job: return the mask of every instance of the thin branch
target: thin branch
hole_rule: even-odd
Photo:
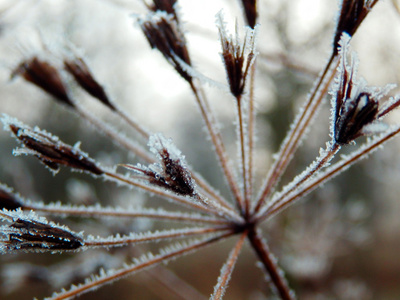
[[[299,187],[305,182],[311,178],[319,171],[326,166],[340,149],[342,147],[338,144],[334,142],[328,144],[328,149],[324,151],[321,156],[308,167],[301,174],[297,176],[289,183],[284,187],[281,192],[278,193],[265,205],[269,208],[260,208],[268,214],[268,210],[272,210],[277,206],[290,194]]]
[[[253,196],[253,181],[254,177],[253,170],[255,143],[256,130],[255,127],[256,123],[255,108],[254,102],[255,102],[254,96],[255,82],[256,67],[257,59],[255,59],[251,67],[250,77],[249,84],[249,100],[248,123],[248,149],[249,153],[248,158],[248,165],[247,169],[248,173],[248,187],[247,191],[249,192],[245,195],[245,199],[250,202]],[[250,210],[250,204],[249,207]]]
[[[252,246],[264,268],[266,273],[268,274],[270,278],[278,293],[282,300],[294,300],[295,298],[294,292],[290,289],[286,280],[283,275],[283,271],[279,267],[276,262],[275,258],[270,251],[268,246],[261,236],[260,232],[253,228],[248,234],[248,238]]]
[[[248,157],[247,158],[246,145],[247,145],[245,137],[245,124],[243,108],[242,101],[242,95],[239,95],[235,98],[237,99],[238,119],[239,131],[239,135],[240,153],[242,170],[243,190],[243,196],[244,202],[240,208],[241,208],[243,215],[247,217],[249,214],[249,199],[246,197],[249,193],[248,188],[249,190],[249,183],[247,163]]]
[[[193,235],[198,235],[205,234],[214,233],[222,231],[231,231],[231,227],[216,227],[212,228],[191,228],[179,229],[165,230],[153,232],[143,233],[132,233],[126,236],[112,236],[105,238],[96,237],[90,236],[84,241],[84,246],[89,247],[116,247],[125,246],[129,244],[135,244],[153,241],[157,241],[166,240],[177,238],[184,238],[189,237]]]
[[[207,101],[201,88],[196,86],[194,83],[191,83],[191,88],[194,94],[202,115],[203,119],[205,123],[209,133],[217,155],[219,161],[221,165],[226,179],[228,183],[232,193],[237,203],[242,203],[243,201],[239,187],[237,183],[237,179],[232,170],[232,166],[228,157],[225,147],[223,143],[222,137],[218,128],[216,119]]]
[[[288,194],[286,198],[281,200],[280,204],[267,212],[265,208],[259,211],[255,217],[256,222],[260,222],[267,218],[269,218],[285,209],[287,207],[313,190],[347,169],[352,165],[360,160],[365,158],[385,143],[400,133],[400,126],[396,126],[386,133],[374,139],[369,143],[366,144],[359,149],[331,166],[314,178],[306,182],[300,187],[290,194]]]
[[[243,245],[244,241],[248,234],[248,232],[246,231],[242,233],[242,234],[239,240],[234,247],[231,252],[227,261],[222,268],[217,284],[214,288],[214,292],[210,299],[211,300],[221,300],[224,295],[232,274],[235,265]]]
[[[223,234],[192,243],[186,246],[179,245],[169,250],[162,250],[157,256],[149,255],[137,261],[137,262],[115,271],[110,271],[106,273],[104,271],[93,279],[77,286],[73,286],[68,290],[55,294],[51,297],[45,298],[45,300],[57,300],[68,299],[82,294],[98,288],[106,284],[111,283],[116,280],[139,271],[143,270],[158,264],[167,262],[175,258],[194,251],[226,238],[235,233],[229,232]]]
[[[117,131],[109,125],[102,120],[99,119],[92,114],[87,111],[79,106],[76,106],[75,111],[83,118],[96,127],[96,129],[107,136],[113,141],[117,143],[124,148],[128,150],[142,159],[147,162],[153,162],[154,160],[152,156],[148,152],[148,151],[141,146],[128,139],[127,137],[122,135]]]

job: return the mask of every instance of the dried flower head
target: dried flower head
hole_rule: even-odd
[[[360,25],[372,8],[379,0],[343,0],[336,30],[333,43],[334,49],[334,53],[337,54],[338,49],[340,40],[343,33],[346,33],[352,37]]]
[[[236,97],[237,97],[243,94],[249,70],[256,57],[255,44],[256,40],[255,29],[247,29],[245,38],[243,44],[239,41],[237,25],[236,26],[236,34],[234,39],[232,35],[227,33],[223,19],[222,13],[217,14],[217,21],[222,50],[221,56],[225,67],[231,93]]]
[[[153,49],[158,49],[168,61],[183,78],[189,82],[191,82],[192,78],[180,64],[179,59],[186,63],[187,65],[191,65],[191,61],[189,56],[183,31],[173,15],[167,14],[166,12],[157,10],[159,11],[149,13],[146,18],[139,18],[138,21],[141,28],[150,44]]]
[[[136,166],[128,165],[123,165],[126,167],[144,175],[146,180],[151,184],[167,189],[180,195],[189,196],[193,196],[196,194],[195,185],[190,173],[187,169],[186,163],[180,151],[173,145],[171,140],[167,139],[162,134],[157,134],[150,137],[149,144],[151,151],[156,154],[160,162],[159,164],[154,164],[149,167],[145,167],[140,165]]]
[[[350,36],[344,34],[340,43],[341,47],[340,56],[341,54],[341,61],[338,70],[337,85],[332,102],[334,109],[334,113],[333,136],[336,143],[342,145],[350,143],[361,136],[381,131],[383,125],[379,119],[384,115],[395,108],[399,105],[399,100],[392,99],[382,108],[379,100],[389,92],[395,85],[388,85],[382,89],[367,86],[365,80],[361,78],[359,81],[356,77],[357,58],[353,52],[351,56],[351,64],[347,64],[347,53],[349,49]]]
[[[68,166],[68,167],[98,175],[104,173],[88,155],[79,149],[78,144],[73,147],[64,143],[57,138],[37,128],[33,129],[26,125],[5,115],[2,119],[5,129],[10,131],[24,146],[14,151],[14,154],[27,154],[36,156],[38,159],[53,171],[58,172],[60,165]]]
[[[83,89],[95,98],[99,100],[111,109],[116,110],[115,106],[111,102],[106,93],[104,89],[98,82],[94,77],[92,73],[87,65],[83,59],[79,57],[75,57],[75,59],[71,60],[64,60],[64,66],[67,72],[69,72]]]
[[[74,250],[83,246],[83,239],[68,229],[68,228],[59,226],[51,222],[47,222],[44,218],[36,219],[31,215],[27,217],[19,210],[12,212],[4,211],[0,211],[0,218],[8,221],[12,221],[12,224],[8,226],[2,225],[0,233],[4,237],[0,239],[0,252],[7,252],[15,250],[35,251],[36,252],[53,250]]]
[[[42,60],[37,57],[32,58],[24,61],[11,73],[11,79],[18,75],[22,76],[26,80],[41,88],[46,92],[53,96],[58,100],[63,103],[71,107],[74,107],[74,104],[69,96],[68,92],[64,84],[60,74],[58,70],[53,66],[47,62]]]

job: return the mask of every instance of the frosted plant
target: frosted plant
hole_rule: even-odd
[[[166,285],[171,285],[171,277],[181,291],[174,291],[183,299],[204,299],[195,290],[164,267],[165,263],[232,237],[237,239],[220,272],[210,299],[222,299],[246,241],[253,250],[271,289],[280,299],[296,299],[296,291],[292,290],[266,240],[261,225],[375,150],[400,132],[400,126],[383,123],[383,117],[400,105],[400,97],[387,97],[393,85],[380,88],[368,86],[365,80],[357,77],[357,58],[350,48],[351,38],[378,1],[343,0],[332,45],[332,54],[286,136],[269,170],[260,185],[254,176],[264,170],[257,170],[254,160],[256,139],[256,118],[254,81],[257,64],[256,39],[264,24],[257,25],[258,8],[255,1],[242,1],[248,27],[243,35],[237,25],[235,34],[229,34],[222,11],[216,15],[221,47],[221,56],[227,78],[226,89],[232,96],[237,120],[238,162],[229,158],[216,115],[203,88],[204,78],[211,77],[199,73],[192,61],[181,16],[177,9],[177,1],[154,1],[153,5],[146,3],[147,14],[133,16],[153,49],[157,50],[187,83],[195,98],[229,191],[229,196],[224,196],[190,166],[185,157],[172,140],[159,133],[154,133],[126,113],[109,95],[93,74],[83,56],[71,46],[57,64],[39,55],[28,57],[12,70],[11,77],[19,77],[41,89],[67,108],[86,120],[116,143],[136,155],[137,163],[121,161],[110,164],[96,160],[80,149],[80,142],[72,146],[38,127],[33,128],[5,114],[1,118],[4,128],[22,145],[13,154],[34,156],[55,174],[64,167],[90,175],[109,184],[117,183],[169,201],[183,208],[172,210],[170,206],[154,208],[64,204],[56,202],[47,203],[25,199],[4,184],[0,185],[0,220],[0,252],[4,255],[29,252],[73,253],[66,261],[47,268],[42,273],[53,286],[63,285],[63,289],[46,298],[56,300],[74,298],[125,277],[154,267],[156,271],[151,274]],[[327,94],[331,101],[330,138],[315,160],[282,188],[280,182]],[[148,140],[147,146],[128,138],[100,118],[84,109],[71,92],[65,78],[66,74],[78,86],[100,102],[141,137]],[[128,229],[119,232],[118,222],[138,218],[180,224],[172,229],[157,227],[137,232]],[[107,236],[92,235],[85,225],[85,219],[100,218],[115,219],[104,226],[117,231]],[[22,264],[8,265],[7,273],[15,279],[30,275],[32,265]],[[84,256],[95,249],[117,248],[134,249],[121,254]],[[369,136],[348,154],[337,157],[344,146],[351,144],[365,136]],[[156,252],[138,248],[137,244],[165,242]],[[74,274],[92,272],[90,277],[68,287],[66,283],[74,281]],[[319,271],[327,266],[311,259],[305,264]],[[71,228],[83,228],[75,231],[61,224],[79,217],[83,220],[68,223]],[[77,266],[82,256],[86,262],[84,271]],[[47,273],[64,273],[52,278]],[[199,264],[210,264],[198,257]],[[96,271],[96,260],[100,265],[100,271]],[[51,218],[56,218],[60,224],[53,222]],[[74,266],[82,272],[73,272]],[[72,259],[76,255],[78,263]]]

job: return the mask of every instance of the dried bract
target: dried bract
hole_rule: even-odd
[[[221,13],[217,14],[217,20],[222,50],[221,56],[226,70],[231,93],[236,97],[237,97],[243,94],[249,69],[256,57],[255,46],[255,29],[248,29],[243,44],[241,44],[238,37],[237,28],[236,29],[236,37],[234,38],[227,33]]]
[[[338,50],[339,42],[341,37],[344,32],[352,37],[360,25],[372,8],[379,0],[343,0],[340,13],[336,30],[333,43],[334,49],[334,53],[337,54]]]
[[[159,50],[167,60],[186,81],[191,82],[192,78],[182,66],[177,58],[178,58],[190,66],[191,62],[186,44],[186,41],[183,32],[173,15],[169,15],[164,12],[157,11],[156,13],[149,13],[145,19],[138,19],[139,24],[146,37],[149,42],[151,47]]]
[[[58,172],[60,165],[67,166],[71,168],[88,172],[97,175],[101,175],[103,172],[87,154],[82,151],[76,146],[73,147],[62,142],[55,137],[45,132],[41,131],[37,128],[33,129],[13,119],[4,116],[2,119],[6,129],[10,130],[17,139],[22,143],[24,147],[13,152],[16,154],[30,154],[35,156],[43,163],[52,170]]]
[[[257,0],[241,0],[246,17],[247,22],[250,27],[254,29],[258,15],[257,10]]]
[[[34,57],[23,62],[12,72],[11,77],[12,78],[18,75],[22,76],[26,80],[41,88],[46,92],[53,96],[58,100],[63,103],[71,107],[74,107],[74,104],[69,96],[60,74],[56,68],[47,62],[43,61],[36,57]]]
[[[82,58],[77,57],[73,60],[65,60],[64,65],[65,69],[70,73],[81,87],[91,95],[99,100],[111,109],[116,110],[115,106],[111,103],[103,87],[99,84],[90,71],[88,66]]]
[[[141,166],[123,165],[126,167],[135,171],[140,174],[144,175],[146,180],[150,183],[164,188],[180,195],[189,196],[193,196],[196,194],[194,182],[189,171],[187,170],[186,163],[180,151],[173,145],[171,141],[166,139],[160,134],[150,136],[149,146],[151,147],[151,151],[157,155],[160,161],[160,164],[154,164],[148,167]]]

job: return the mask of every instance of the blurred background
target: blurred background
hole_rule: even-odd
[[[192,166],[225,195],[228,195],[194,100],[187,85],[165,61],[160,53],[151,50],[135,19],[146,11],[142,1],[114,0],[23,0],[0,0],[0,112],[8,114],[32,126],[36,125],[56,135],[67,144],[82,142],[81,148],[104,165],[111,166],[122,163],[137,163],[136,158],[98,132],[90,125],[37,88],[18,77],[11,80],[10,74],[22,60],[36,55],[59,63],[67,47],[72,44],[83,54],[92,71],[114,101],[143,125],[172,139]],[[300,299],[400,299],[400,202],[398,198],[400,191],[400,139],[397,138],[362,162],[325,185],[265,225],[265,236]],[[339,1],[323,0],[259,0],[259,19],[258,52],[255,98],[258,116],[256,160],[258,184],[266,174],[272,158],[318,74],[330,56]],[[17,145],[7,132],[0,131],[0,181],[31,200],[80,204],[93,204],[176,208],[164,201],[81,174],[62,169],[55,177],[32,157],[14,157],[11,152]],[[38,254],[4,255],[0,257],[0,299],[30,299],[34,296],[41,298],[74,282],[79,282],[100,267],[116,268],[130,257],[149,250],[157,251],[161,244],[86,253],[58,255]],[[400,16],[397,2],[386,0],[377,4],[360,28],[351,43],[360,58],[359,73],[372,87],[400,82]],[[236,20],[241,30],[244,23],[239,1],[209,0],[197,1],[179,0],[181,14],[195,68],[204,75],[218,82],[225,83],[225,71],[222,64],[215,15],[222,9],[229,29],[233,32]],[[185,280],[207,298],[211,294],[221,267],[235,241],[232,239],[168,264],[168,269]],[[79,299],[180,299],[171,286],[166,287],[158,276],[174,278],[172,273],[157,271],[130,276]],[[246,247],[240,257],[225,299],[274,299],[250,249]],[[311,162],[329,139],[329,96],[313,127],[286,173],[283,183],[288,182]],[[89,219],[71,221],[71,229],[104,236],[112,233],[148,230],[177,225],[143,220],[109,220],[105,222]],[[230,156],[236,158],[234,101],[227,92],[205,84],[205,89],[212,106],[217,112]],[[123,123],[71,82],[69,87],[74,98],[90,111],[132,137],[136,138]],[[388,123],[399,123],[400,114],[395,112],[388,119]],[[350,152],[357,146],[347,146],[342,153]]]

